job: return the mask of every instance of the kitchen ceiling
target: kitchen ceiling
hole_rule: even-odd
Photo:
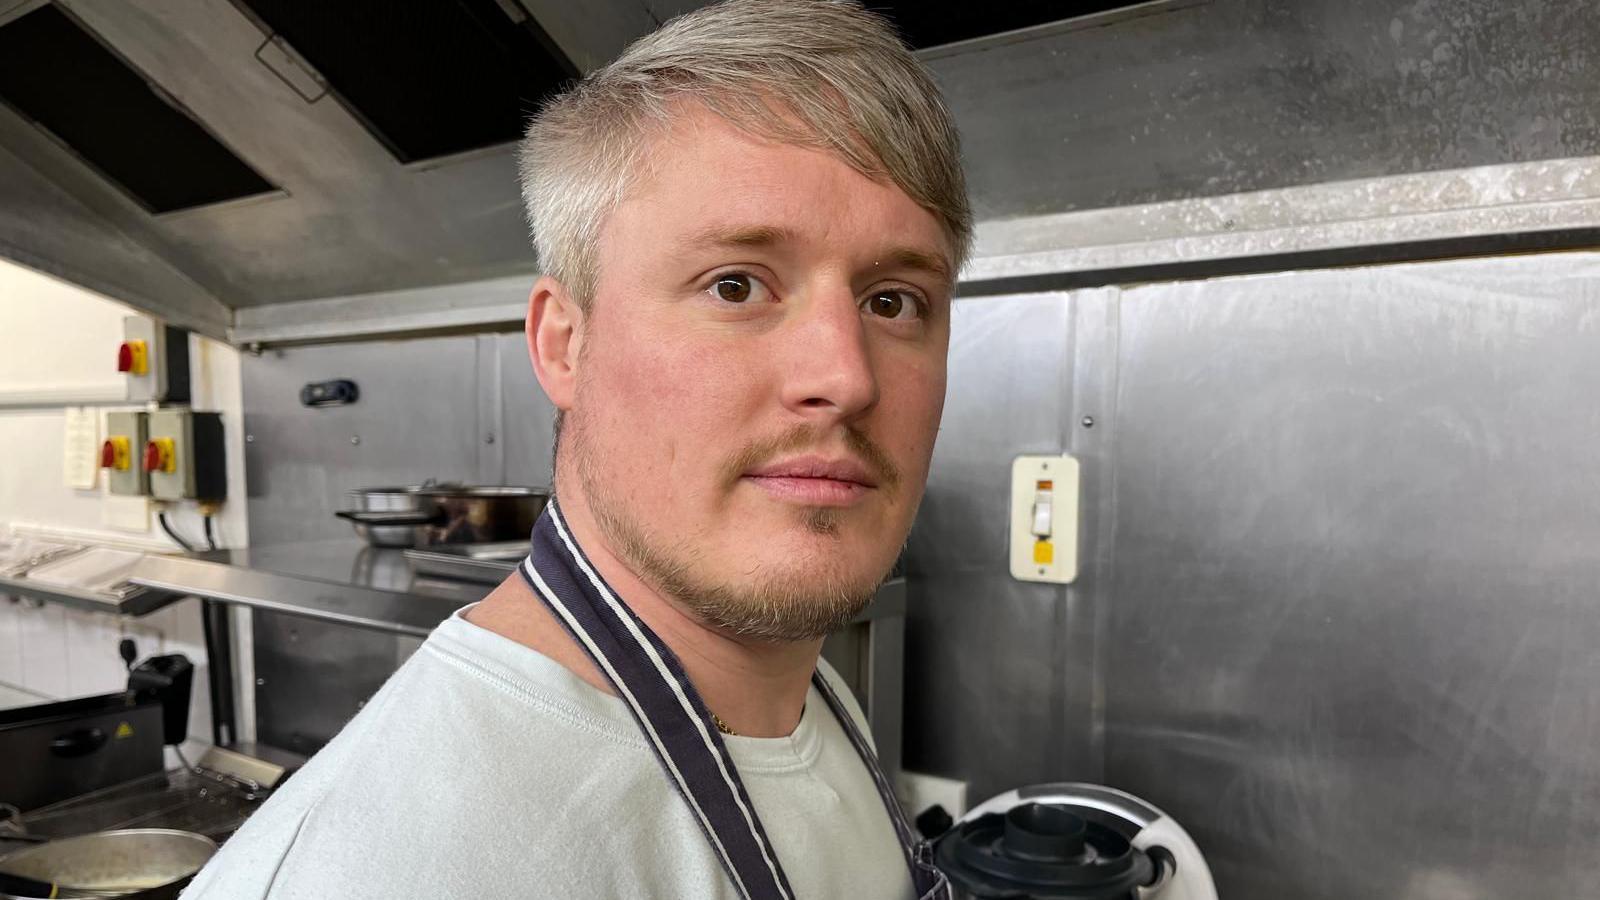
[[[57,139],[154,214],[269,192],[272,186],[208,132],[178,104],[149,87],[146,79],[56,6],[45,5],[0,28],[0,98]],[[70,77],[38,77],[41,72],[70,73]]]
[[[98,243],[142,246],[181,276],[154,276],[124,298],[152,307],[170,293],[211,297],[201,305],[230,310],[527,275],[535,268],[518,197],[513,146],[525,117],[553,87],[611,57],[666,18],[705,4],[694,0],[444,0],[342,0],[334,4],[279,0],[54,0],[0,1],[0,221],[0,241],[9,256],[88,284],[110,264]],[[871,3],[893,17],[921,46],[959,40],[1124,4],[1022,2],[1011,4]],[[3,185],[13,174],[30,204],[57,193],[48,213],[73,225],[75,257],[65,260],[21,219],[5,222],[5,207],[32,216]],[[50,45],[28,39],[42,22],[57,34]],[[116,265],[143,272],[150,268],[131,256]]]
[[[1126,0],[1007,0],[997,3],[974,3],[969,0],[867,0],[866,5],[895,22],[907,42],[919,50],[974,39],[1105,11],[1137,5]]]
[[[488,0],[394,3],[389,0],[340,0],[334,3],[307,3],[302,0],[234,0],[235,5],[289,45],[324,78],[343,105],[401,162],[413,162],[517,140],[540,100],[577,75],[578,71],[532,16],[515,5]]]

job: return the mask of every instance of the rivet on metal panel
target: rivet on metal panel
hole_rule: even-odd
[[[494,444],[496,440],[496,435],[492,432],[488,432],[485,436],[484,440],[485,444]]]
[[[260,687],[265,685],[267,681],[263,678],[259,677],[256,680],[256,686]]]
[[[255,439],[253,434],[249,434],[247,433],[244,439],[246,443],[253,443]]]
[[[350,439],[351,445],[359,445],[361,441],[360,435],[352,435]]]
[[[1091,416],[1084,416],[1080,423],[1085,429],[1094,427],[1095,423],[1095,419]]]

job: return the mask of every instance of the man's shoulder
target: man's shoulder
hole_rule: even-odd
[[[499,871],[528,872],[531,866],[550,863],[561,842],[551,839],[584,803],[666,790],[653,757],[636,734],[619,730],[606,711],[591,708],[596,701],[526,668],[477,653],[471,646],[434,635],[353,721],[247,821],[194,883],[185,900],[366,896],[500,895]],[[419,876],[431,888],[416,895]],[[517,895],[516,886],[507,883],[505,896]],[[485,862],[495,862],[496,871],[482,871]]]

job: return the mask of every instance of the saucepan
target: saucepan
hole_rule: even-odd
[[[37,898],[137,898],[141,900],[174,897],[217,851],[217,843],[204,836],[185,831],[162,829],[130,829],[99,832],[56,840],[19,850],[0,858],[0,897],[4,900],[33,900]]]
[[[374,488],[350,492],[360,509],[342,510],[335,514],[356,524],[357,532],[375,547],[426,547],[435,545],[498,542],[528,539],[533,524],[549,500],[549,490],[530,486],[444,484],[398,488]]]

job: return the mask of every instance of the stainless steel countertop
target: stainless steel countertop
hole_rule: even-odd
[[[372,548],[357,539],[310,541],[199,553],[189,556],[152,556],[140,563],[128,580],[153,588],[395,633],[425,636],[454,611],[487,595],[494,585],[416,576],[399,549]]]
[[[482,599],[494,588],[493,584],[417,575],[399,549],[371,548],[359,539],[310,541],[199,553],[187,556],[148,556],[134,571],[129,581],[162,591],[190,595],[383,631],[424,637],[459,608]],[[879,591],[873,603],[856,618],[858,622],[905,613],[902,593]]]

